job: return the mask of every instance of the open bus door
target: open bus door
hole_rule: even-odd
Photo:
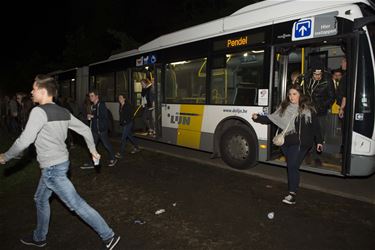
[[[161,99],[160,94],[161,66],[157,65],[147,66],[137,68],[133,68],[131,71],[132,93],[132,104],[134,108],[134,130],[137,136],[144,136],[151,139],[154,139],[161,136],[161,126],[160,104]]]
[[[328,84],[333,84],[332,80],[331,71],[340,67],[340,61],[345,57],[347,57],[346,52],[347,40],[336,40],[316,42],[312,44],[289,44],[286,46],[279,46],[275,47],[273,70],[272,95],[272,104],[270,112],[274,112],[277,108],[281,101],[287,98],[287,90],[289,85],[293,83],[292,76],[296,75],[300,75],[300,79],[307,79],[311,73],[311,69],[318,65],[322,66],[324,71],[323,76]],[[348,135],[342,133],[343,124],[349,120],[339,119],[337,108],[333,103],[327,110],[327,114],[324,118],[325,125],[321,130],[324,136],[324,152],[320,154],[315,153],[315,144],[306,157],[301,167],[316,172],[339,175],[344,174],[345,166],[344,157],[346,148],[343,147],[343,140]],[[285,158],[281,153],[280,148],[272,145],[270,149],[270,160],[279,164],[285,164]],[[276,131],[276,126],[271,126],[270,133],[271,139]],[[296,83],[303,85],[303,80]]]

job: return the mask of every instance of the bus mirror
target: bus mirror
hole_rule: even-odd
[[[354,19],[354,28],[353,26],[354,31],[356,31],[365,26],[368,24],[373,23],[375,23],[375,16],[367,16],[369,17],[358,18]]]

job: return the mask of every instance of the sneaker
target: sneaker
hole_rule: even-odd
[[[296,203],[296,195],[291,193],[290,192],[287,196],[286,195],[282,201],[284,203],[291,205]]]
[[[115,156],[117,159],[121,159],[122,157],[123,156],[119,153],[116,153]]]
[[[43,247],[46,246],[47,243],[46,240],[42,241],[35,241],[32,235],[31,236],[27,236],[23,238],[20,239],[21,243],[25,244],[26,245],[39,247]]]
[[[108,165],[110,167],[115,166],[118,161],[117,159],[113,159],[115,160],[111,160]]]
[[[134,154],[140,152],[140,149],[138,148],[133,148],[133,150],[129,153]]]
[[[93,165],[89,163],[84,163],[84,165],[79,168],[84,169],[94,169],[94,165]]]
[[[107,249],[111,250],[114,249],[114,248],[118,243],[120,239],[120,236],[116,235],[113,236],[113,237],[108,240],[107,240],[103,242],[103,247],[104,245],[103,249]]]

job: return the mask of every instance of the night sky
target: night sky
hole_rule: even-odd
[[[121,51],[132,49],[161,35],[204,22],[229,15],[240,8],[257,1],[243,0],[200,0],[156,1],[84,0],[77,1],[67,0],[63,1],[17,1],[10,3],[10,7],[1,7],[4,13],[1,17],[1,21],[3,44],[1,75],[1,91],[10,93],[19,90],[27,90],[35,74],[40,73],[47,73],[59,69],[67,69],[72,67],[86,65],[90,63],[108,58],[111,54]]]

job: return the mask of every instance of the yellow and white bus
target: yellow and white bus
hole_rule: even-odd
[[[141,132],[145,125],[140,110],[135,117],[135,130],[137,135],[149,139],[194,149],[212,152],[213,156],[220,157],[230,166],[239,169],[251,168],[258,162],[266,162],[281,165],[286,165],[279,149],[271,144],[275,130],[273,126],[254,123],[251,119],[251,114],[257,112],[271,113],[286,95],[286,88],[292,72],[306,73],[317,62],[321,63],[327,71],[338,68],[343,57],[348,61],[346,76],[348,80],[346,92],[347,105],[342,125],[336,113],[330,110],[328,116],[328,126],[324,128],[326,136],[325,147],[321,164],[305,161],[301,168],[314,172],[346,176],[366,176],[375,172],[374,64],[375,36],[374,7],[371,2],[362,0],[322,1],[304,1],[288,0],[284,1],[264,1],[244,7],[231,15],[206,23],[161,36],[133,50],[111,56],[107,60],[91,64],[86,67],[55,73],[60,82],[65,82],[65,91],[82,101],[85,93],[90,89],[98,89],[102,100],[106,101],[114,119],[118,121],[118,107],[116,95],[125,93],[137,109],[142,103],[142,88],[141,81],[149,71],[152,76],[153,85],[151,90],[153,105],[152,114],[156,134],[146,135]],[[342,153],[339,148],[343,139],[345,143]]]

